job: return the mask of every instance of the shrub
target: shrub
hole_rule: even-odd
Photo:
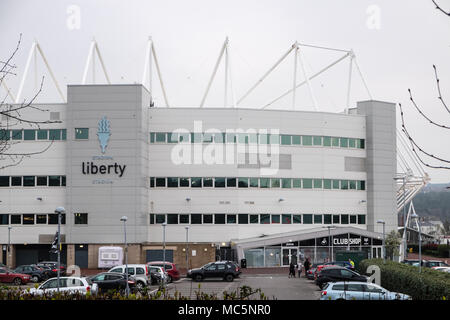
[[[440,271],[427,268],[423,268],[420,274],[418,267],[411,266],[391,261],[384,263],[382,259],[367,259],[360,262],[358,269],[362,274],[366,274],[367,267],[371,265],[376,265],[380,268],[381,276],[381,286],[390,291],[403,293],[411,296],[415,300],[435,300],[450,299],[450,273]]]

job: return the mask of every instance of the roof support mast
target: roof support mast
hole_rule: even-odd
[[[105,77],[108,84],[111,84],[108,74],[99,49],[96,41],[93,39],[91,43],[91,44],[86,62],[82,80],[82,84],[86,84],[87,80],[87,76],[89,68],[90,63],[91,65],[91,59],[92,61],[92,75],[93,83],[95,84],[96,83],[95,74],[96,76],[95,59],[95,55],[96,53],[99,60]]]

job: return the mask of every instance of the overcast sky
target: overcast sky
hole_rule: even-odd
[[[450,105],[450,18],[436,10],[431,0],[398,0],[394,1],[336,0],[305,1],[297,0],[232,0],[222,1],[206,0],[112,1],[42,0],[38,1],[0,0],[0,60],[4,60],[15,47],[20,33],[23,35],[21,48],[14,61],[17,66],[17,76],[8,79],[8,84],[16,94],[33,39],[38,41],[64,93],[66,84],[75,84],[81,81],[90,43],[94,36],[98,44],[112,83],[140,83],[142,79],[146,44],[149,35],[154,40],[170,106],[199,106],[218,55],[226,36],[230,37],[230,60],[233,90],[237,101],[297,40],[301,43],[355,51],[356,59],[373,98],[402,104],[405,109],[407,124],[420,145],[435,155],[450,159],[450,131],[434,128],[418,115],[410,103],[407,89],[411,87],[416,100],[430,117],[450,126],[450,117],[438,100],[432,65],[437,65],[443,97]],[[344,60],[310,83],[320,111],[339,112],[345,109],[349,69],[349,60]],[[294,70],[294,56],[289,56],[240,106],[257,108],[266,104],[292,87]],[[303,54],[307,75],[316,72],[341,57],[344,53],[304,47]],[[209,106],[224,106],[224,71],[222,62],[205,104]],[[59,102],[60,98],[42,62],[38,61],[38,78],[45,76],[44,91],[39,98],[41,102]],[[352,76],[351,105],[370,98],[354,66]],[[313,110],[313,101],[308,89],[306,85],[297,91],[296,109]],[[426,169],[434,183],[450,182],[450,170],[438,170]],[[30,97],[35,87],[34,64],[21,97]],[[157,105],[164,106],[161,90],[154,75],[154,94]],[[274,104],[274,108],[292,107],[291,94]],[[98,68],[96,74],[97,84],[106,81]],[[445,10],[450,11],[450,0],[439,0]],[[299,64],[297,74],[298,83],[304,78]],[[88,75],[88,82],[92,82],[92,71]],[[232,97],[230,84],[228,103]]]

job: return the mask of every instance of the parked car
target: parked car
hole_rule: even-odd
[[[116,290],[121,291],[126,289],[127,283],[126,274],[113,273],[109,272],[104,272],[88,277],[91,282],[97,284],[98,288],[98,292],[105,292],[109,290]],[[128,286],[130,291],[134,291],[136,283],[134,276],[129,276],[128,281]]]
[[[441,271],[446,272],[450,272],[450,267],[444,267],[438,266],[440,267],[432,267],[433,270]]]
[[[98,291],[98,286],[96,283],[92,283],[89,279],[85,278],[77,277],[61,277],[59,280],[59,291],[63,293],[79,293],[84,295],[88,293],[96,294]],[[23,292],[35,295],[53,294],[58,292],[58,278],[51,278],[46,281],[36,288],[32,288],[27,292]]]
[[[315,273],[316,269],[319,264],[315,263],[314,263],[307,272],[306,275],[307,279],[312,280],[316,279],[315,278]]]
[[[151,276],[148,269],[147,265],[143,264],[128,264],[128,274],[135,277],[136,285],[135,283],[137,290],[141,290],[151,284]],[[112,268],[108,272],[124,274],[126,266],[125,265],[121,265]]]
[[[338,267],[335,265],[328,264],[330,265],[322,264],[321,264],[316,267],[314,275],[314,279],[318,279],[317,278],[319,274],[322,270],[322,269],[332,267]]]
[[[169,279],[169,275],[168,274],[164,269],[164,268],[159,266],[153,265],[155,266],[149,265],[148,264],[149,273],[156,279],[156,283],[152,278],[152,280],[151,284],[159,284],[163,282],[164,280],[164,283],[168,283]]]
[[[358,282],[367,282],[369,278],[367,276],[358,274],[358,273],[343,267],[329,267],[322,269],[318,276],[316,280],[316,284],[322,289],[326,283],[331,282],[347,281]]]
[[[354,271],[354,268],[350,262],[346,261],[336,261],[332,262],[328,262],[323,264],[324,265],[331,265],[344,267]]]
[[[48,273],[44,270],[36,266],[30,265],[22,265],[17,267],[14,271],[14,272],[24,274],[30,275],[31,279],[32,282],[36,283],[48,279]]]
[[[212,278],[217,278],[225,280],[230,282],[234,280],[234,278],[239,277],[241,271],[239,267],[233,262],[229,261],[220,261],[216,262],[212,262],[207,264],[200,268],[192,269],[187,271],[187,277],[192,279],[196,281],[201,281],[205,279]]]
[[[58,263],[54,261],[42,261],[36,264],[39,267],[50,267],[51,269],[51,277],[56,277],[57,275],[57,273]],[[60,276],[65,276],[66,274],[66,265],[64,264],[60,264]]]
[[[439,267],[450,267],[450,265],[449,265],[442,261],[438,260],[425,260],[423,264],[424,267],[430,267],[428,268]]]
[[[322,290],[320,300],[411,300],[411,297],[405,294],[388,291],[380,286],[372,283],[352,282],[343,282],[327,283]]]
[[[17,273],[12,270],[5,267],[1,268],[0,269],[0,282],[7,283],[12,283],[17,286],[20,285],[28,283],[31,279],[30,275],[25,274]]]
[[[165,272],[167,272],[168,276],[168,281],[169,283],[180,279],[180,273],[177,269],[175,264],[170,262],[165,262],[165,264],[161,261],[155,261],[153,262],[148,262],[148,265],[151,266],[156,266],[163,267]]]

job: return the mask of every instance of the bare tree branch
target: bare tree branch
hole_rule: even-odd
[[[436,7],[436,9],[437,9],[443,13],[448,16],[450,16],[450,12],[447,12],[439,6],[435,0],[432,0],[432,1]]]

